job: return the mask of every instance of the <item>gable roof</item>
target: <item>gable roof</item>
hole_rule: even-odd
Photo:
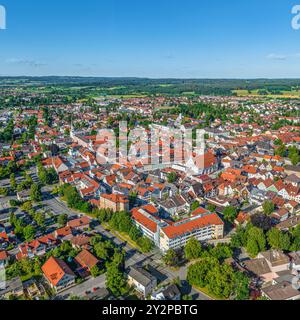
[[[50,283],[54,286],[56,286],[59,282],[66,274],[70,276],[75,277],[75,275],[68,265],[62,260],[54,257],[50,257],[42,267],[42,270],[44,274]]]
[[[75,261],[81,265],[82,267],[86,267],[89,269],[90,269],[95,266],[99,262],[98,259],[87,250],[83,249],[75,258]]]

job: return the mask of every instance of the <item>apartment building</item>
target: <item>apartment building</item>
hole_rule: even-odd
[[[115,212],[122,211],[129,211],[129,202],[128,198],[122,195],[116,194],[102,194],[100,197],[100,199],[98,207],[101,209],[110,209]]]
[[[177,249],[185,246],[188,241],[193,237],[200,241],[204,241],[212,239],[218,239],[223,238],[224,230],[224,222],[220,219],[216,213],[206,212],[177,222],[162,229],[160,233],[160,248],[164,253],[170,249]]]
[[[177,249],[185,246],[189,239],[193,237],[200,241],[223,238],[224,230],[224,223],[218,215],[210,212],[202,208],[200,208],[193,213],[190,217],[174,223],[167,222],[154,215],[150,208],[151,207],[155,209],[153,206],[149,206],[148,210],[146,206],[139,208],[132,209],[132,218],[136,225],[144,235],[154,242],[156,246],[160,248],[164,253],[170,249]]]

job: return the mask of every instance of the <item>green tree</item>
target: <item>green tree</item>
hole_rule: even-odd
[[[249,288],[250,280],[244,273],[240,272],[235,272],[234,278],[235,292],[235,300],[248,300],[249,298],[250,292]]]
[[[59,215],[57,219],[57,223],[62,227],[66,225],[68,220],[68,216],[66,214],[62,214],[60,215]]]
[[[187,243],[184,249],[185,256],[187,260],[194,260],[200,258],[203,250],[201,245],[200,242],[193,237],[187,242]]]
[[[99,242],[94,245],[94,249],[96,256],[100,259],[107,260],[109,257],[109,247],[108,247],[106,242]]]
[[[264,213],[267,215],[269,215],[274,212],[275,207],[273,202],[269,200],[268,200],[264,202],[262,206],[263,208]]]
[[[211,211],[209,212],[214,212],[216,210],[216,206],[212,204],[208,204],[207,206],[207,210]]]
[[[16,182],[15,175],[13,172],[10,176],[10,186],[13,192],[14,191],[15,191],[17,186]]]
[[[288,234],[283,232],[276,228],[272,228],[267,234],[267,237],[269,245],[274,249],[285,250],[289,250],[290,246],[290,238]]]
[[[191,206],[191,211],[194,211],[200,207],[200,205],[199,201],[196,201],[192,203]]]
[[[223,211],[224,219],[230,222],[231,223],[233,223],[236,218],[238,214],[237,210],[236,208],[232,206],[230,206],[226,207]]]
[[[168,173],[167,177],[167,181],[170,183],[172,183],[176,182],[177,178],[178,178],[176,172],[172,172]]]
[[[141,232],[136,226],[132,226],[129,232],[129,234],[130,238],[134,241],[138,241],[138,239],[142,237],[142,233]]]
[[[275,155],[277,155],[281,157],[285,157],[286,153],[286,146],[283,144],[279,146],[275,151]]]
[[[33,240],[33,239],[35,235],[35,228],[31,225],[26,225],[28,226],[24,227],[23,231],[23,235],[26,241],[30,241]]]
[[[256,227],[252,227],[248,232],[247,237],[247,242],[246,249],[249,254],[254,257],[257,256],[258,253],[264,251],[266,248],[266,241],[264,233],[262,229]]]
[[[176,266],[178,263],[178,256],[174,249],[169,249],[166,253],[163,258],[164,263],[169,266]]]
[[[109,288],[115,297],[119,297],[121,295],[125,292],[126,292],[127,286],[126,278],[124,274],[118,267],[118,266],[113,263],[108,266],[106,274],[106,287]]]
[[[218,266],[218,262],[217,260],[210,257],[206,257],[188,267],[187,277],[187,281],[192,285],[194,285],[201,288],[207,287],[207,286],[209,282],[209,271],[213,269],[217,264]]]
[[[94,266],[90,269],[90,272],[92,276],[93,277],[95,278],[101,274],[101,272],[98,266],[96,265]]]
[[[41,187],[37,184],[32,184],[30,191],[30,197],[32,201],[37,202],[41,201],[42,199]]]
[[[147,253],[151,251],[154,246],[152,241],[146,237],[142,236],[144,237],[142,237],[138,239],[138,243],[140,247],[142,252],[145,253]]]
[[[230,245],[224,244],[219,243],[210,250],[210,254],[214,257],[218,259],[220,261],[224,261],[224,260],[233,256],[233,251]]]
[[[30,201],[26,201],[26,202],[22,204],[21,209],[22,211],[29,212],[32,210],[33,206],[32,207],[32,202]]]

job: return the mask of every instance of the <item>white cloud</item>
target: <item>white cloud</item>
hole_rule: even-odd
[[[6,60],[6,63],[10,64],[23,65],[37,68],[38,67],[45,66],[46,64],[36,60],[21,59],[17,58],[11,58]]]
[[[267,58],[273,60],[285,60],[287,59],[287,55],[285,55],[272,53],[268,55]]]

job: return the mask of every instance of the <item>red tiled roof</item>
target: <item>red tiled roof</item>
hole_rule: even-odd
[[[187,221],[183,223],[177,222],[177,223],[170,226],[168,226],[162,229],[165,234],[170,238],[175,238],[185,234],[185,233],[190,232],[196,229],[199,229],[206,226],[211,225],[223,225],[224,223],[218,216],[217,214],[213,213],[211,214],[202,216],[202,215],[195,219],[190,220],[192,219],[185,220]]]
[[[5,251],[0,251],[0,262],[2,260],[6,260],[9,256],[7,252]]]
[[[102,194],[101,197],[115,203],[128,203],[129,201],[125,196],[118,194]]]
[[[144,215],[139,211],[139,208],[135,208],[131,211],[132,213],[132,219],[133,219],[137,222],[142,225],[149,230],[154,233],[158,232],[157,231],[157,223]]]
[[[87,225],[89,225],[90,221],[90,218],[89,218],[85,216],[83,216],[83,217],[69,221],[67,225],[73,228],[80,227]]]
[[[44,274],[49,281],[55,287],[64,276],[66,274],[70,275],[75,277],[75,274],[73,272],[66,263],[62,260],[57,258],[51,257],[50,257],[42,267],[42,270]]]
[[[75,257],[75,261],[81,265],[82,267],[87,268],[90,270],[93,267],[99,262],[97,258],[90,253],[89,251],[84,249]]]

